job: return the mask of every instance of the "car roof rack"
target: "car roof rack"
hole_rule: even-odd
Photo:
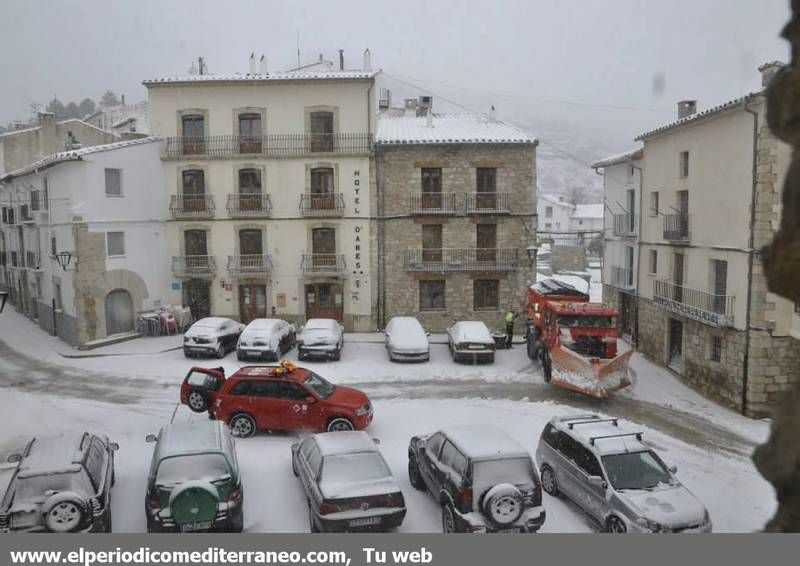
[[[562,417],[561,416],[558,420],[562,422],[567,422],[588,419],[598,419],[599,417],[594,414],[580,414],[578,415],[574,415]]]
[[[623,433],[619,434],[598,436],[590,438],[590,443],[593,447],[597,440],[614,438],[634,436],[637,440],[641,441],[643,436],[643,432],[637,432],[633,433]]]
[[[577,421],[568,423],[568,427],[571,431],[575,426],[580,425],[591,424],[606,423],[608,422],[613,423],[614,426],[618,426],[618,418],[610,418],[608,419],[600,419]]]

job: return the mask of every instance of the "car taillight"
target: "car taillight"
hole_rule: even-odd
[[[154,510],[161,508],[160,499],[159,495],[157,494],[151,494],[147,499],[147,505],[149,509]]]
[[[382,500],[378,505],[389,508],[404,507],[405,503],[402,493],[399,492],[385,495]]]
[[[320,505],[319,512],[320,515],[324,515],[340,511],[340,507],[336,505],[329,503],[324,503]]]
[[[471,487],[462,490],[460,496],[461,494],[461,500],[466,506],[471,507],[473,499],[473,491]]]
[[[242,497],[242,491],[241,486],[237,486],[231,490],[228,496],[228,503],[235,503],[241,501]]]

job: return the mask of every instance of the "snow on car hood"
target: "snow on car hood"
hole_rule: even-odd
[[[624,490],[617,492],[620,498],[627,503],[641,515],[660,524],[667,526],[680,526],[702,522],[706,510],[702,503],[687,489],[681,485],[671,486],[665,486],[651,490]]]
[[[400,488],[395,479],[388,475],[387,477],[368,481],[352,482],[344,480],[338,480],[330,481],[323,479],[319,485],[321,492],[326,499],[334,499],[360,497],[364,497],[401,492]]]
[[[309,329],[304,329],[298,338],[299,341],[302,341],[304,345],[308,346],[323,345],[331,345],[337,343],[338,339],[338,335],[329,329],[317,328],[313,328]]]
[[[493,344],[494,341],[488,329],[484,323],[479,321],[463,321],[455,324],[451,329],[451,333],[453,340],[457,343],[482,343]]]
[[[414,353],[421,352],[427,352],[429,348],[428,338],[425,332],[419,323],[414,320],[405,321],[405,320],[393,322],[390,338],[390,344],[394,350]]]

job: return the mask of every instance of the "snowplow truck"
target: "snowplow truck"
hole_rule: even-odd
[[[591,303],[588,295],[565,283],[552,279],[548,279],[532,285],[528,292],[528,318],[526,326],[526,340],[528,357],[540,362],[545,382],[600,398],[607,398],[611,393],[632,385],[629,362],[633,349],[618,355],[618,329],[619,313],[601,304]]]

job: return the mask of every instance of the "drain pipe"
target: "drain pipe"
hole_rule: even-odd
[[[750,211],[750,228],[748,250],[747,301],[745,323],[745,348],[743,365],[742,384],[741,414],[746,416],[748,403],[749,369],[751,334],[751,309],[753,278],[756,209],[757,183],[758,135],[758,126],[759,114],[747,106],[753,97],[749,96],[744,100],[744,110],[753,116],[753,140],[752,163],[752,181]]]
[[[633,339],[633,346],[638,348],[639,312],[639,300],[641,296],[640,289],[641,253],[642,223],[643,212],[644,174],[644,169],[629,162],[631,167],[639,172],[640,179],[639,188],[639,211],[638,226],[636,240],[636,284],[635,295],[637,299],[635,302],[636,306],[635,321],[635,333]]]

